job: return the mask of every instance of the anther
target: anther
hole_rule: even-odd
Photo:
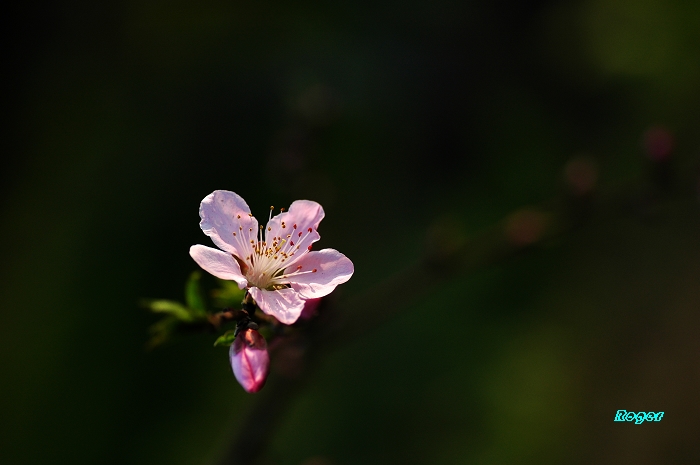
[[[310,245],[306,248],[310,251],[312,249],[312,245]]]
[[[302,232],[299,232],[298,236],[301,237],[302,236]]]
[[[237,219],[240,219],[241,217],[239,213],[237,216]]]
[[[308,228],[308,232],[311,233],[312,232],[312,228]]]
[[[293,226],[294,229],[297,229],[297,225],[296,222]]]
[[[312,271],[313,273],[317,272],[317,269],[314,268]]]

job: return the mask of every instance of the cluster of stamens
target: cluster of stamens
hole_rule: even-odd
[[[289,278],[303,274],[314,273],[318,270],[303,270],[300,264],[292,273],[283,273],[287,268],[311,250],[311,244],[301,250],[299,245],[314,229],[309,228],[305,231],[297,231],[297,224],[293,224],[291,228],[283,221],[281,221],[281,230],[289,229],[289,233],[284,236],[275,236],[268,239],[267,234],[271,232],[272,228],[268,226],[266,232],[264,227],[260,224],[256,240],[249,239],[249,243],[245,243],[243,227],[240,222],[241,214],[236,217],[239,225],[239,233],[233,232],[240,253],[250,252],[247,256],[241,257],[248,267],[243,271],[250,284],[261,289],[281,289],[289,286]],[[248,228],[247,235],[250,238],[254,228]],[[271,221],[273,207],[270,207],[270,219]]]

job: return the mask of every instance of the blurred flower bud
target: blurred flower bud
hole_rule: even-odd
[[[576,196],[583,196],[592,193],[595,188],[598,178],[598,168],[596,162],[591,158],[584,155],[572,158],[565,166],[564,174],[566,183],[572,194]]]
[[[245,329],[238,334],[230,349],[230,361],[235,376],[238,381],[245,390],[250,393],[254,393],[260,390],[264,386],[269,370],[269,358],[266,341],[259,332],[253,329]]]
[[[667,129],[661,126],[652,126],[644,133],[643,140],[643,145],[644,151],[648,158],[655,162],[662,162],[670,159],[672,153],[675,146],[675,140],[673,134]]]
[[[304,320],[308,320],[314,317],[318,314],[318,308],[321,302],[322,298],[315,298],[306,300],[300,316],[300,319]]]
[[[518,246],[525,246],[533,244],[542,238],[548,225],[548,220],[547,215],[540,211],[524,208],[512,214],[506,219],[505,232],[507,240],[512,244]]]

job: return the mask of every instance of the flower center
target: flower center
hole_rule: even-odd
[[[272,234],[272,229],[269,225],[266,229],[260,224],[256,239],[250,238],[252,234],[249,235],[248,244],[244,241],[240,234],[232,233],[238,240],[240,254],[245,254],[244,261],[247,268],[243,271],[250,285],[262,289],[271,290],[289,287],[290,278],[303,274],[314,273],[318,270],[303,270],[301,265],[297,266],[295,270],[289,273],[283,272],[311,250],[311,245],[300,250],[299,244],[312,232],[312,227],[304,231],[298,231],[297,224],[293,224],[290,228],[283,220],[280,231],[288,230],[289,234],[269,237],[268,233]],[[239,215],[239,232],[243,232]],[[247,232],[252,233],[252,228]],[[271,217],[273,207],[271,207]]]

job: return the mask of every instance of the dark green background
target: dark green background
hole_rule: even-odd
[[[442,221],[457,225],[467,237],[500,222],[514,210],[563,195],[562,170],[572,157],[585,154],[598,164],[600,192],[623,192],[618,214],[605,216],[513,259],[487,265],[473,273],[446,275],[432,296],[400,310],[397,317],[326,355],[275,431],[263,464],[307,464],[700,463],[700,208],[696,189],[700,144],[700,2],[687,0],[297,2],[147,1],[65,2],[49,5],[23,4],[7,16],[13,25],[4,67],[12,82],[5,92],[10,116],[3,144],[0,208],[0,462],[7,464],[209,464],[221,455],[256,397],[245,394],[230,373],[225,349],[212,348],[212,335],[194,335],[152,352],[145,351],[147,327],[157,319],[136,304],[142,297],[182,299],[183,282],[196,266],[187,253],[190,244],[210,244],[198,227],[198,202],[216,188],[236,191],[264,219],[269,205],[284,206],[301,197],[319,201],[326,209],[319,246],[339,249],[355,262],[355,276],[337,291],[350,297],[414,261],[423,249],[426,231]],[[674,171],[679,179],[668,193],[653,200],[653,166],[641,150],[644,131],[660,123],[675,133]],[[638,425],[612,422],[616,409],[666,412],[663,422]]]

